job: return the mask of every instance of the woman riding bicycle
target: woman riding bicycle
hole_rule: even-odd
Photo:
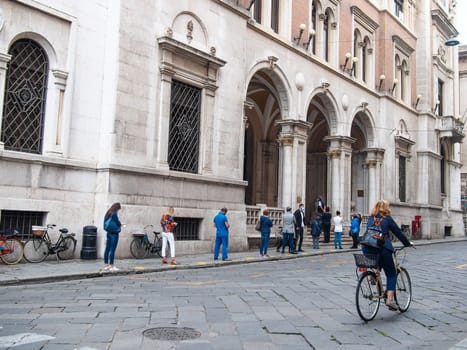
[[[389,234],[389,230],[406,246],[411,246],[412,244],[403,233],[398,225],[390,215],[389,202],[386,200],[379,200],[371,211],[371,216],[368,221],[367,228],[372,225],[376,219],[381,221],[381,229],[384,235],[383,237],[384,241],[382,248],[380,249],[362,245],[362,251],[364,254],[375,255],[379,255],[379,266],[384,270],[387,280],[387,295],[386,306],[392,311],[397,311],[398,307],[394,299],[395,287],[396,286],[397,274],[393,258],[393,253],[394,249]]]

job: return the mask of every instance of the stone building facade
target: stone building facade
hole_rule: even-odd
[[[467,119],[467,45],[463,45],[458,48],[459,62],[459,94],[460,114],[464,123]],[[463,212],[464,228],[467,228],[467,170],[466,166],[467,162],[467,147],[465,143],[462,144],[461,155],[462,168],[461,171],[461,184],[462,204]]]
[[[227,206],[232,227],[230,243],[233,250],[246,249],[261,207],[270,206],[278,224],[283,207],[305,203],[308,217],[313,215],[317,196],[322,196],[333,211],[340,210],[346,218],[355,210],[367,215],[379,198],[390,199],[397,222],[409,225],[417,214],[422,217],[421,235],[428,238],[464,234],[460,193],[460,146],[463,136],[457,101],[457,49],[443,44],[456,33],[453,1],[377,0],[176,0],[89,0],[82,2],[55,0],[0,0],[0,96],[3,107],[0,117],[0,204],[3,227],[17,223],[27,235],[30,224],[47,222],[65,225],[79,234],[83,225],[93,224],[99,227],[98,250],[102,251],[102,215],[113,202],[122,202],[121,220],[127,224],[116,254],[127,257],[131,231],[150,223],[157,224],[166,206],[174,206],[179,223],[177,250],[181,253],[211,251],[214,234],[212,219],[221,206]]]

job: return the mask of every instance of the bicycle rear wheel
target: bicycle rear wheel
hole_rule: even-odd
[[[149,253],[149,243],[148,243],[142,238],[135,237],[131,243],[130,246],[130,251],[133,257],[137,259],[141,259],[147,257]]]
[[[9,251],[8,252],[8,253],[1,255],[0,254],[0,258],[5,264],[9,264],[9,265],[18,263],[22,260],[24,253],[23,243],[18,239],[16,238],[7,238],[5,241],[4,245],[4,249]]]
[[[162,239],[161,237],[157,237],[155,240],[153,251],[160,257],[162,257]]]
[[[395,299],[400,311],[403,312],[407,311],[410,305],[412,298],[412,289],[410,277],[408,273],[405,269],[401,267],[398,272],[397,277],[395,295]]]
[[[63,238],[58,248],[57,253],[59,259],[64,260],[70,259],[74,257],[74,254],[76,246],[76,240],[71,237],[67,237]]]
[[[47,243],[43,238],[32,238],[27,240],[24,246],[24,256],[25,260],[31,263],[37,263],[41,262],[47,258],[49,250]]]
[[[380,300],[381,292],[381,285],[377,282],[377,278],[375,273],[371,271],[366,271],[360,275],[356,290],[356,305],[358,313],[361,319],[365,321],[369,321],[373,320],[377,313],[379,309],[381,298]]]

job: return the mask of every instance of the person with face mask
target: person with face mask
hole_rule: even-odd
[[[305,217],[305,209],[304,204],[301,203],[298,208],[294,213],[295,223],[295,240],[297,243],[297,251],[300,252],[304,252],[304,250],[302,250],[303,236],[305,229],[306,225],[307,225]]]

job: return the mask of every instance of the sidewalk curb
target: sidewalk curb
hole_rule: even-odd
[[[283,260],[288,260],[335,254],[339,254],[353,252],[359,252],[360,250],[345,248],[342,250],[336,250],[324,251],[294,255],[287,254],[287,255],[274,256],[267,258],[240,258],[239,260],[225,261],[223,262],[213,261],[201,264],[182,264],[174,266],[165,266],[150,268],[145,267],[141,268],[136,267],[131,269],[123,269],[117,272],[98,271],[96,272],[85,272],[73,274],[60,274],[52,276],[44,276],[19,279],[14,279],[1,281],[2,286],[14,286],[41,283],[49,283],[94,278],[113,276],[135,275],[142,274],[164,272],[176,270],[183,270],[202,269],[237,265],[253,263],[259,263]],[[446,240],[428,240],[419,242],[415,241],[415,246],[420,246],[467,241],[467,237],[462,237]]]

